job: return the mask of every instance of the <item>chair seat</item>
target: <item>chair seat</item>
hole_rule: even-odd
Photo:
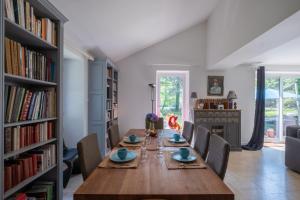
[[[75,148],[70,148],[66,150],[65,149],[63,156],[63,160],[65,161],[69,161],[75,159],[75,158],[78,154],[77,149]]]

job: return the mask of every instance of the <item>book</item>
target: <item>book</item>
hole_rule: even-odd
[[[47,141],[53,138],[54,138],[54,122],[44,122],[42,123],[38,123],[33,125],[29,125],[13,127],[9,127],[5,128],[4,133],[4,149],[5,153],[9,153],[9,152],[18,150],[27,146],[42,142]]]
[[[5,38],[5,73],[19,76],[26,77],[34,79],[53,82],[55,79],[55,62],[51,59],[50,54],[47,55],[30,49],[26,47],[15,41],[8,39],[10,38]]]
[[[8,85],[7,90],[11,91],[5,93],[5,99],[8,99],[7,103],[7,108],[5,108],[6,112],[5,117],[5,121],[8,123],[29,120],[35,120],[45,118],[51,118],[56,116],[56,93],[55,88],[49,88],[33,90],[27,89],[23,87],[13,86]]]
[[[5,121],[9,123],[11,122],[11,118],[13,110],[13,106],[15,99],[16,91],[17,87],[15,86],[9,86],[10,89],[9,98],[7,105],[7,109],[5,109],[6,111],[6,119]]]

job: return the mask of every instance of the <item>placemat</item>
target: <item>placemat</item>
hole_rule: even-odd
[[[141,141],[141,142],[134,144],[124,142],[124,140],[123,140],[118,144],[122,147],[141,147],[143,143],[144,141],[145,143],[145,137],[140,137]]]
[[[169,141],[169,138],[164,138],[163,141],[163,145],[166,147],[189,147],[190,145],[190,144],[186,142],[182,143],[174,143]]]
[[[103,161],[98,165],[98,167],[103,168],[116,168],[120,169],[122,168],[126,169],[133,168],[137,168],[139,164],[141,156],[141,149],[137,149],[132,151],[135,151],[137,154],[137,158],[132,161],[124,163],[117,163],[113,162],[110,160],[110,156],[111,154],[116,152],[116,150],[112,151],[110,155],[105,157]]]
[[[200,155],[196,154],[193,152],[193,154],[197,156],[197,160],[193,162],[189,163],[182,163],[172,159],[171,157],[172,153],[173,152],[165,151],[164,152],[164,158],[166,165],[169,170],[184,169],[206,169],[206,165],[204,164],[202,160],[199,156]]]

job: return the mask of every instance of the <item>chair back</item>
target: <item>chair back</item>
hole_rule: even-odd
[[[164,127],[164,120],[161,116],[159,119],[158,117],[158,120],[155,124],[155,129],[163,129]]]
[[[112,149],[118,145],[120,141],[120,137],[119,128],[117,124],[112,125],[111,127],[108,131],[108,135],[111,149]]]
[[[210,134],[208,129],[204,127],[200,126],[198,126],[195,131],[195,139],[194,148],[201,156],[203,160],[206,160],[207,155],[209,146]]]
[[[228,161],[229,157],[230,147],[229,143],[226,141],[221,137],[215,134],[212,134],[210,137],[209,147],[209,151],[207,159],[207,163],[211,168],[222,180],[224,179],[227,168]]]
[[[193,123],[186,121],[184,121],[184,124],[182,136],[187,140],[187,142],[191,144],[192,138],[193,137],[194,125]]]
[[[101,161],[102,160],[98,145],[97,135],[95,134],[90,134],[81,140],[77,143],[78,157],[82,174],[84,181],[88,177]]]

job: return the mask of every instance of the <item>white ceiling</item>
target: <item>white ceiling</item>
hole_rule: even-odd
[[[120,60],[141,50],[170,37],[193,26],[207,19],[219,0],[49,0],[70,20],[65,26],[65,38],[71,43],[82,49],[89,51],[93,54],[97,54],[101,51],[115,61]]]
[[[278,47],[266,52],[261,55],[250,60],[250,62],[259,62],[266,65],[300,65],[300,37],[299,37]]]

